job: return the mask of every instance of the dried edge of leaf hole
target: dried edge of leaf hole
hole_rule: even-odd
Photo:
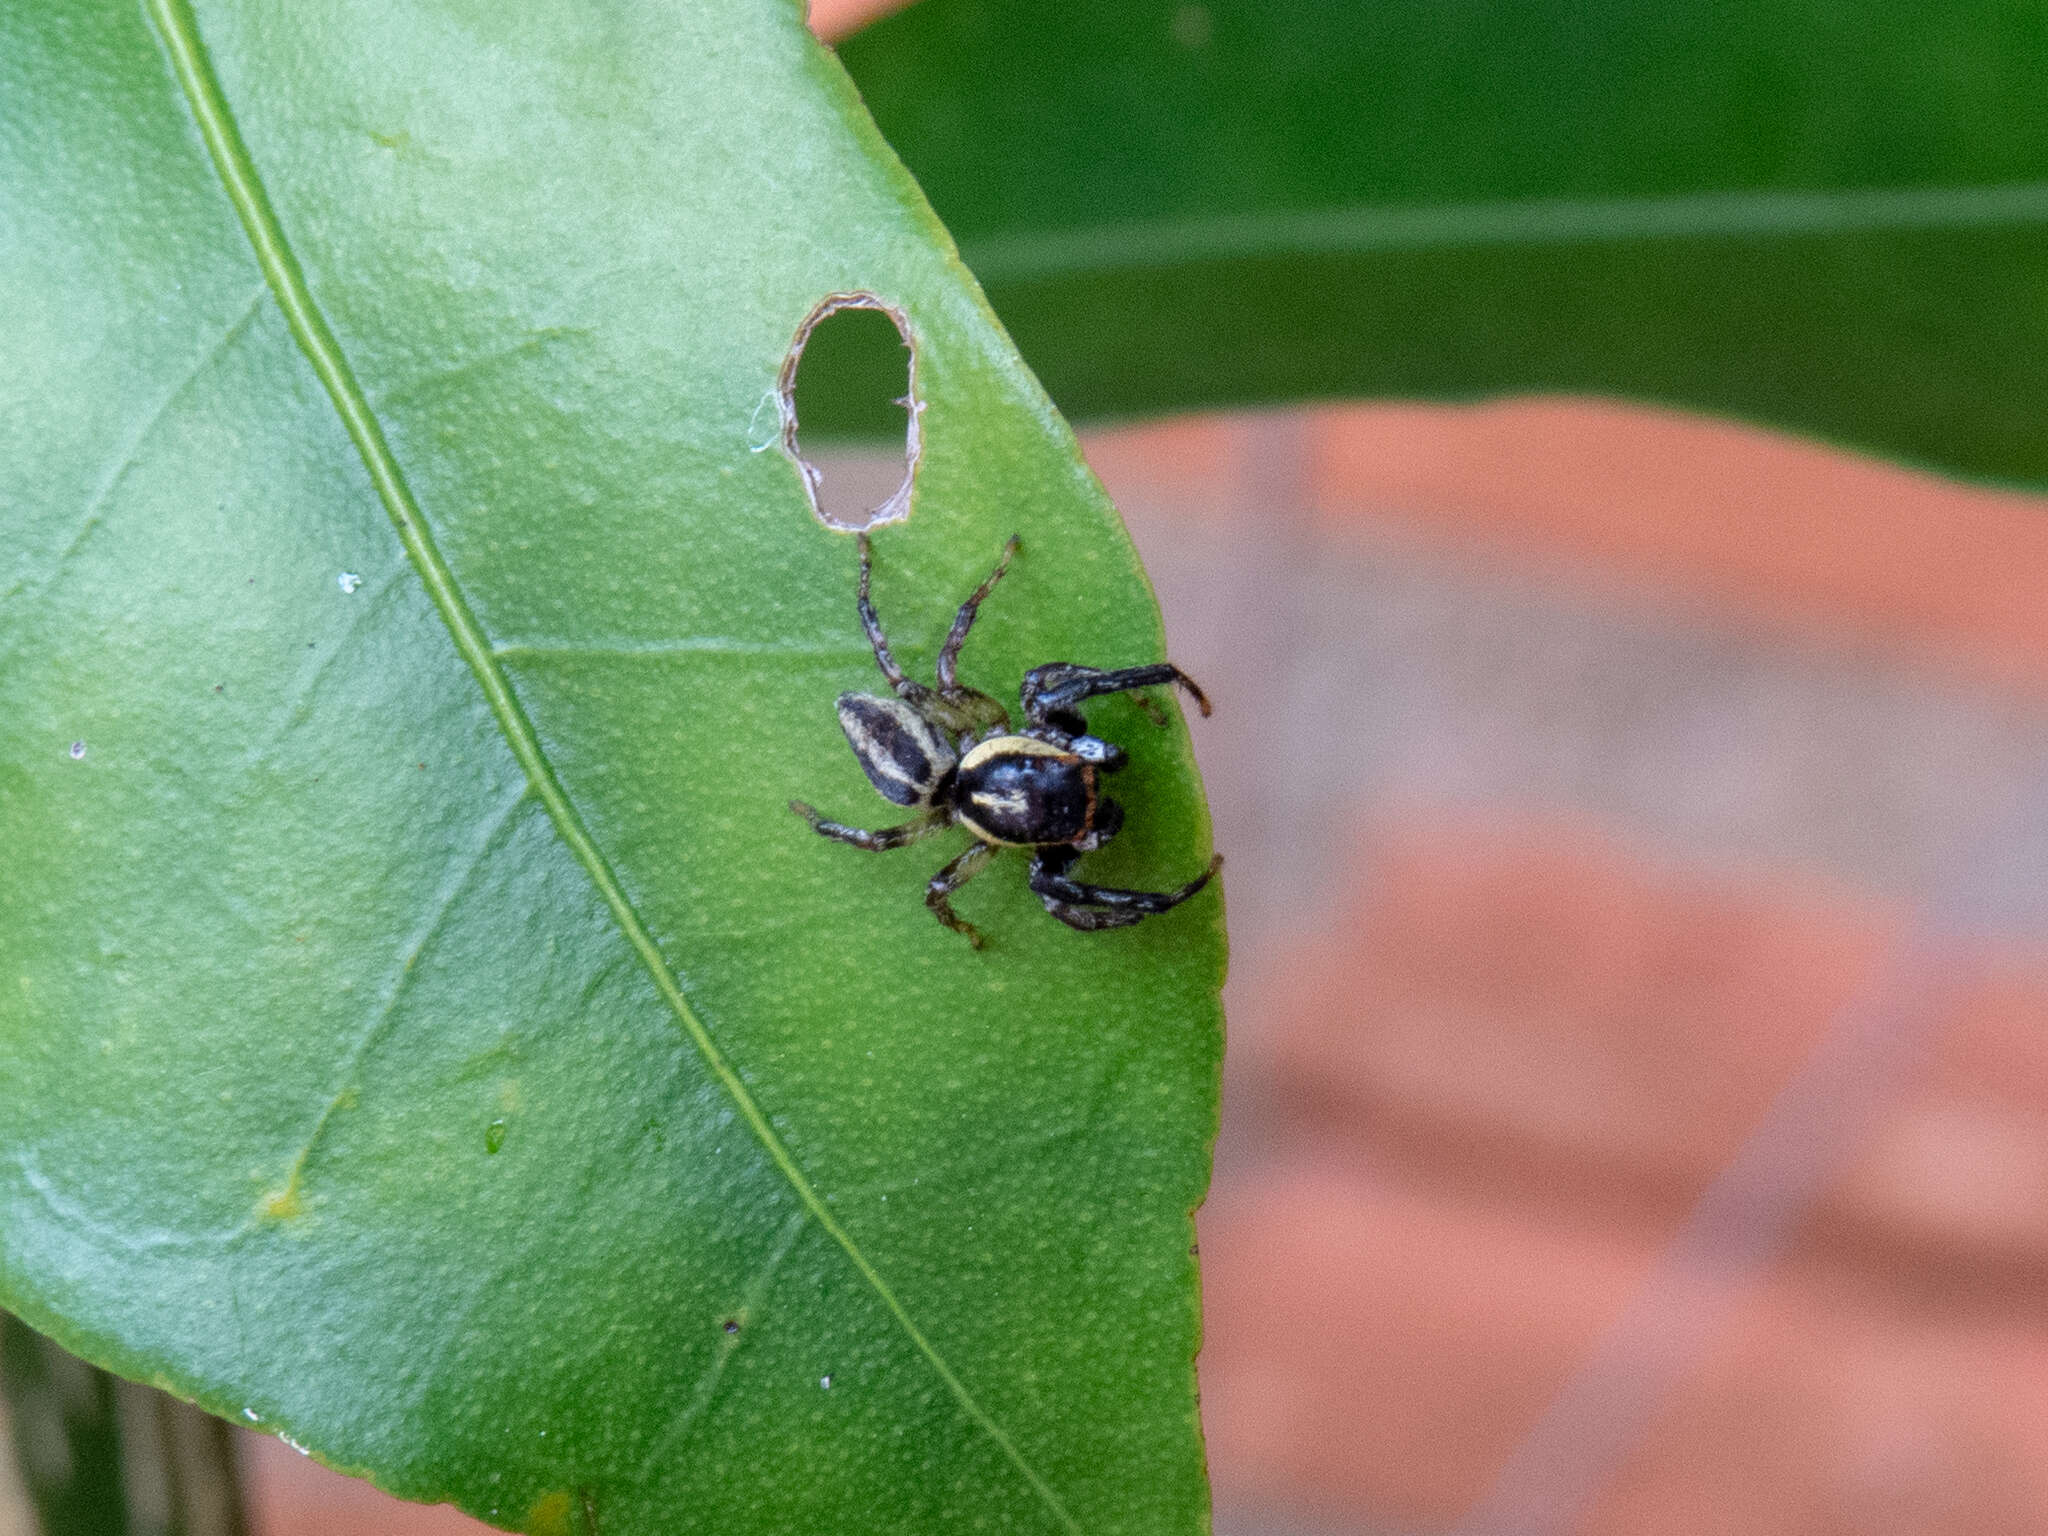
[[[922,453],[920,417],[925,405],[918,388],[918,345],[906,309],[864,289],[827,294],[799,324],[780,369],[776,390],[782,452],[795,464],[813,515],[822,525],[837,532],[862,532],[906,520],[911,511],[913,488]],[[824,473],[803,456],[799,443],[799,422],[795,399],[797,379],[804,351],[817,326],[834,314],[855,309],[876,311],[890,318],[908,354],[906,392],[896,403],[906,410],[904,475],[895,491],[860,521],[844,521],[827,512],[819,495]]]

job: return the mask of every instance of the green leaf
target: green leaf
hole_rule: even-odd
[[[1946,4],[1445,4],[1443,0],[1110,0],[1052,5],[928,0],[849,39],[841,54],[880,126],[929,194],[1019,345],[1064,411],[1092,416],[1316,396],[1459,396],[1507,390],[1572,390],[1646,397],[1752,418],[1981,476],[2048,480],[2048,94],[2048,18],[1988,0]],[[846,401],[834,416],[847,429],[873,417]]]
[[[776,378],[797,325],[826,294],[865,288],[903,306],[915,328],[924,449],[913,515],[877,537],[876,599],[905,659],[926,668],[958,602],[1016,530],[1024,550],[966,649],[964,677],[1005,694],[1033,663],[1156,659],[1158,616],[1111,509],[837,68],[786,0],[386,6],[66,0],[0,9],[0,287],[9,295],[0,472],[0,1301],[90,1359],[276,1432],[393,1490],[536,1531],[1197,1531],[1207,1508],[1192,1388],[1197,1312],[1190,1234],[1215,1124],[1222,933],[1215,896],[1124,933],[1076,934],[1048,918],[1007,859],[959,898],[993,940],[980,954],[930,920],[922,885],[961,836],[880,858],[814,837],[785,802],[887,821],[833,721],[833,695],[880,685],[853,611],[853,542],[811,517],[794,464],[773,449]],[[1165,886],[1200,869],[1208,833],[1184,739],[1113,699],[1090,718],[1132,749],[1129,831],[1098,863],[1102,878]]]

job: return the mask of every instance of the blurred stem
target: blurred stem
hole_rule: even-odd
[[[12,1419],[6,1394],[0,1391],[0,1536],[37,1536],[36,1519],[20,1469],[21,1457],[12,1428]],[[4,1338],[0,1338],[0,1372],[4,1372]]]
[[[233,1432],[227,1424],[153,1389],[119,1380],[77,1359],[9,1315],[0,1312],[0,1491],[0,1536],[247,1536],[237,1473]]]

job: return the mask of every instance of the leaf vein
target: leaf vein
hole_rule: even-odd
[[[584,339],[589,333],[584,328],[551,326],[538,329],[519,339],[459,361],[428,370],[415,378],[380,392],[380,403],[385,408],[440,391],[478,373],[484,373],[505,363],[542,353],[559,341]]]
[[[314,652],[309,663],[303,666],[289,698],[272,712],[269,729],[245,753],[242,766],[246,773],[267,762],[289,734],[303,723],[312,702],[335,667],[347,656],[358,630],[371,620],[387,596],[395,591],[407,566],[399,561],[373,586],[351,598],[351,611],[340,633]]]
[[[54,581],[102,521],[106,506],[139,459],[144,448],[187,390],[225,353],[252,321],[269,292],[267,283],[259,282],[233,318],[216,333],[153,405],[130,434],[111,466],[100,476],[68,540],[36,589],[38,594]],[[29,583],[25,576],[14,584],[0,601],[13,600]]]
[[[660,658],[697,655],[781,656],[864,659],[871,654],[865,646],[838,641],[754,640],[707,634],[651,642],[620,639],[585,642],[561,642],[545,640],[505,642],[492,646],[492,655],[502,661],[539,661],[585,657]]]
[[[299,1207],[303,1171],[334,1117],[347,1102],[358,1081],[363,1062],[393,1021],[417,971],[417,964],[451,916],[465,891],[531,794],[531,786],[522,784],[491,819],[468,853],[444,876],[433,902],[406,948],[374,1017],[362,1029],[344,1061],[338,1083],[291,1162],[282,1186],[267,1195],[243,1226],[251,1229],[266,1217]]]
[[[682,1445],[688,1433],[710,1405],[730,1361],[743,1339],[738,1335],[719,1340],[715,1358],[701,1376],[688,1401],[680,1407],[642,1460],[640,1475],[644,1480]],[[810,1217],[809,1211],[799,1210],[786,1222],[772,1251],[741,1290],[740,1310],[745,1321],[752,1321],[775,1275]]]

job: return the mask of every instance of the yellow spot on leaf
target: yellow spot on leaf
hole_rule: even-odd
[[[571,1518],[573,1510],[573,1495],[567,1491],[551,1491],[537,1500],[528,1515],[525,1528],[533,1536],[572,1536]]]
[[[296,1176],[284,1188],[270,1192],[263,1201],[261,1209],[266,1217],[280,1221],[291,1220],[304,1215],[305,1211]]]

